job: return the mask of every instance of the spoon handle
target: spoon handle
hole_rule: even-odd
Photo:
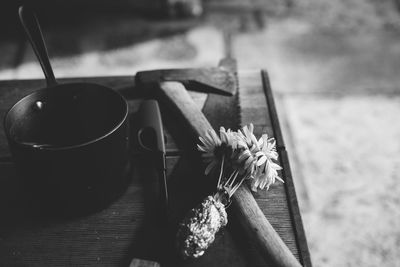
[[[46,78],[47,86],[50,87],[57,85],[57,83],[50,63],[47,50],[42,33],[39,23],[35,14],[29,7],[20,6],[19,11],[19,15],[20,21],[22,25],[34,51],[40,63],[42,69]]]

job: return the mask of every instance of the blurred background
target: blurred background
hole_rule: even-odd
[[[265,68],[269,72],[290,158],[305,229],[314,266],[400,266],[400,8],[399,0],[158,0],[46,0],[29,1],[35,8],[42,26],[56,77],[120,75],[134,75],[137,70],[161,68],[215,66],[229,51],[237,59],[240,70]],[[17,8],[22,1],[3,0],[0,5],[0,80],[43,78],[42,72],[17,20]]]

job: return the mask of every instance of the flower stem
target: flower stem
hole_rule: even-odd
[[[236,170],[234,172],[234,176],[232,180],[229,184],[229,187],[232,187],[236,180],[238,176],[239,172],[240,171]]]
[[[229,194],[229,197],[231,197],[241,185],[245,179],[246,178],[243,178],[239,181],[241,182],[239,182],[234,186]]]
[[[220,188],[221,186],[221,180],[223,172],[224,166],[225,155],[222,156],[222,160],[221,164],[219,177],[217,185],[217,188]]]

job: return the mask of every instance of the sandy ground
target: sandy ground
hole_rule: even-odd
[[[254,17],[241,14],[230,18],[240,29],[233,39],[233,51],[241,69],[266,68],[269,72],[294,172],[296,186],[312,258],[314,266],[400,266],[400,123],[398,117],[400,113],[400,43],[399,19],[392,2],[386,1],[377,2],[356,0],[346,1],[331,1],[301,0],[291,14],[272,18],[269,14]],[[220,25],[227,19],[210,15],[202,24],[191,27],[186,31],[159,38],[149,38],[103,50],[100,34],[68,40],[79,52],[72,55],[56,55],[52,60],[57,77],[75,76],[132,75],[138,70],[164,67],[215,66],[224,53],[223,36]],[[30,49],[26,48],[22,63],[15,67],[10,66],[9,55],[15,53],[16,47],[12,44],[2,42],[0,46],[0,54],[3,60],[0,66],[0,79],[41,78],[42,74]],[[141,27],[134,27],[128,31],[133,36],[140,34]],[[101,30],[115,34],[111,26]],[[127,34],[123,29],[118,34]]]

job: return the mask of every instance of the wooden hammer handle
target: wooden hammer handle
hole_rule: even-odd
[[[236,192],[233,196],[233,204],[237,218],[245,231],[248,237],[254,241],[258,249],[267,262],[273,263],[273,266],[284,267],[292,267],[301,266],[300,264],[282,240],[264,215],[247,186],[243,184]],[[198,136],[203,136],[207,130],[212,129],[212,127],[201,111],[196,105],[182,84],[177,82],[162,82],[160,85],[160,93],[161,100],[168,103],[170,107],[184,119],[191,128],[191,131]]]
[[[190,129],[195,135],[200,136],[204,136],[204,135],[208,129],[212,129],[212,126],[193,100],[189,94],[186,90],[183,84],[179,82],[161,82],[159,85],[161,101],[168,105],[181,119],[183,118],[185,122],[187,122]]]

